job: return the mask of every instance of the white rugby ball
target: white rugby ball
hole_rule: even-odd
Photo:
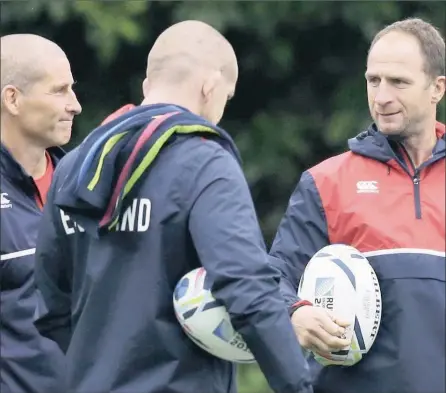
[[[198,346],[209,353],[215,356],[225,360],[237,363],[254,363],[255,359],[241,335],[235,331],[231,323],[229,315],[225,307],[212,296],[209,283],[206,279],[206,272],[204,268],[197,268],[183,276],[176,285],[173,296],[173,303],[176,317],[187,336]]]
[[[372,346],[379,330],[382,306],[380,286],[375,272],[365,257],[355,248],[341,244],[335,244],[324,247],[315,254],[308,263],[299,283],[298,294],[299,298],[312,302],[314,306],[324,308],[331,312],[338,317],[351,322],[346,334],[347,339],[352,339],[351,345],[339,351],[325,354],[314,354],[315,361],[325,366],[334,365],[351,366],[359,362]]]

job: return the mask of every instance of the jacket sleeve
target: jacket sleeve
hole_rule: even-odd
[[[61,349],[66,353],[71,337],[71,286],[68,271],[70,257],[64,250],[68,247],[66,234],[62,226],[58,209],[53,203],[56,184],[54,180],[48,194],[47,199],[39,229],[36,247],[35,278],[39,298],[35,316],[34,324],[42,335],[56,342]]]
[[[242,335],[255,357],[273,390],[277,393],[307,393],[312,392],[308,365],[292,328],[285,304],[280,294],[278,283],[279,277],[278,271],[270,265],[248,186],[240,167],[229,153],[220,149],[207,156],[200,159],[201,165],[196,169],[191,191],[193,198],[193,206],[190,212],[189,229],[199,257],[210,279],[213,296],[224,304],[229,313],[234,328]]]
[[[278,268],[281,274],[280,287],[282,295],[289,307],[298,300],[297,295],[298,285],[307,263],[317,251],[329,244],[329,238],[325,213],[320,195],[314,180],[310,172],[306,171],[302,175],[300,180],[290,199],[286,212],[281,221],[270,251],[270,261],[272,265]]]

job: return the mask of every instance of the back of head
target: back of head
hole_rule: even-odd
[[[143,103],[156,103],[163,102],[181,105],[214,123],[218,123],[222,115],[227,101],[234,93],[236,83],[238,76],[237,60],[233,48],[223,35],[209,25],[203,22],[190,20],[178,23],[170,27],[160,34],[148,55],[147,72],[143,87],[145,99]]]

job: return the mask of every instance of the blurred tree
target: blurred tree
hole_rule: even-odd
[[[366,57],[370,41],[379,29],[396,20],[412,16],[421,17],[433,23],[445,33],[445,4],[439,1],[419,2],[340,2],[216,1],[212,2],[190,1],[107,1],[29,0],[25,2],[1,2],[2,34],[29,32],[45,36],[59,43],[65,50],[72,64],[73,73],[78,81],[77,91],[84,113],[76,120],[74,134],[69,148],[75,146],[109,113],[127,102],[141,102],[141,84],[144,78],[147,54],[157,35],[170,24],[185,19],[199,19],[210,23],[224,33],[233,45],[239,58],[240,76],[236,95],[229,105],[222,125],[234,136],[244,159],[244,168],[249,181],[267,243],[271,242],[290,195],[303,170],[330,156],[346,150],[346,139],[354,136],[370,123],[364,77]],[[240,367],[240,393],[266,393],[271,392],[255,364]],[[437,115],[442,122],[446,120],[444,99]]]

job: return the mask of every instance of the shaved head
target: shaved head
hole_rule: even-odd
[[[66,57],[65,53],[57,44],[45,38],[31,34],[14,34],[1,37],[1,90],[3,91],[4,87],[8,85],[12,85],[20,89],[24,90],[44,76],[45,72],[45,62],[56,57]]]
[[[234,95],[238,74],[237,58],[231,45],[221,33],[206,23],[194,20],[190,20],[175,24],[165,30],[156,40],[148,56],[146,75],[143,85],[144,100],[142,104],[170,103],[182,106],[212,122],[217,125],[223,115],[227,101]]]
[[[225,77],[233,80],[237,80],[237,60],[233,49],[231,45],[222,34],[208,24],[198,21],[190,20],[175,24],[164,31],[157,39],[148,56],[147,78],[150,83],[155,83],[159,81],[163,83],[179,83],[193,73],[201,68],[207,68],[211,70],[220,71]]]

